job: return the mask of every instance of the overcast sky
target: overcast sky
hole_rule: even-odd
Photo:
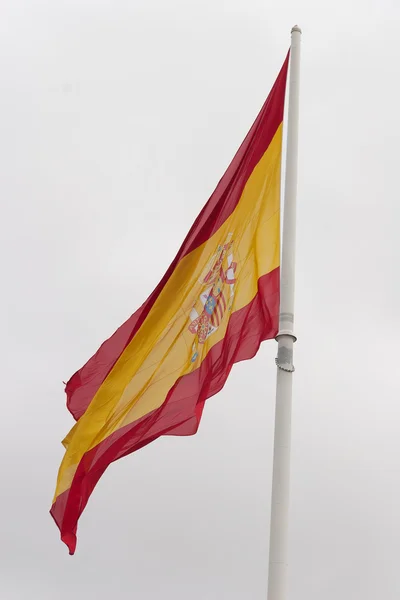
[[[272,1],[262,0],[63,0],[2,0],[0,12],[0,218],[2,411],[0,418],[0,595],[3,600],[133,600],[266,600],[275,382],[275,341],[265,343],[255,360],[236,366],[223,392],[208,401],[198,435],[191,438],[165,438],[113,465],[101,479],[81,520],[77,554],[71,559],[48,512],[63,451],[60,441],[74,422],[65,407],[63,383],[146,298],[167,268],[189,228],[239,146],[275,80],[289,46],[291,26],[298,22],[303,28],[298,216],[295,373],[293,415],[289,600],[398,600],[400,593],[399,257],[399,6],[398,0]]]

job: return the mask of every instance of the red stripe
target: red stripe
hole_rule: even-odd
[[[139,329],[180,260],[187,254],[202,244],[213,235],[233,212],[242,194],[244,187],[254,168],[264,154],[283,119],[284,100],[289,56],[288,54],[278,77],[266,101],[252,127],[211,197],[198,216],[173,262],[156,288],[144,303],[100,348],[97,352],[68,382],[65,389],[67,396],[67,406],[76,420],[85,412],[91,400],[125,348]]]
[[[68,546],[71,554],[75,552],[76,540],[77,522],[97,482],[110,463],[137,450],[163,435],[191,435],[197,432],[205,400],[220,391],[224,385],[234,363],[251,358],[255,355],[262,341],[276,336],[278,327],[279,299],[279,268],[259,279],[258,292],[252,302],[231,316],[224,339],[211,348],[207,356],[198,369],[179,379],[170,391],[161,407],[137,421],[122,428],[84,455],[78,467],[70,489],[59,496],[51,509],[51,513],[61,532],[61,538]]]

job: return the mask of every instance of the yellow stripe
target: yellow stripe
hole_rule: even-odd
[[[182,259],[165,286],[140,329],[127,347],[94,397],[85,413],[75,425],[63,442],[67,450],[60,468],[55,498],[70,487],[76,469],[83,455],[118,429],[142,417],[160,406],[177,379],[197,368],[212,346],[224,337],[228,320],[227,314],[216,332],[198,347],[199,355],[196,362],[192,363],[194,335],[188,329],[190,312],[205,286],[202,282],[211,258],[231,235],[234,260],[237,264],[235,276],[236,280],[232,312],[240,309],[251,301],[256,295],[258,278],[279,266],[279,248],[280,226],[279,208],[280,196],[280,167],[282,132],[281,124],[264,155],[253,171],[245,187],[237,207],[220,228],[210,239]],[[230,287],[225,285],[224,292],[228,300]]]

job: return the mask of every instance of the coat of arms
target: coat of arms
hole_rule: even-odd
[[[188,327],[189,331],[195,335],[195,340],[193,344],[191,362],[195,362],[198,356],[198,344],[203,344],[219,327],[226,311],[231,309],[235,292],[235,272],[237,264],[233,259],[233,246],[232,235],[230,232],[224,245],[218,246],[217,250],[209,262],[204,274],[200,280],[202,290],[190,313],[190,323]]]

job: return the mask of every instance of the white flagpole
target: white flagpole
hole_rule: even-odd
[[[299,93],[300,52],[301,29],[296,25],[291,32],[288,117],[283,228],[281,274],[281,292],[278,342],[276,403],[271,511],[268,588],[268,600],[287,600],[288,562],[288,528],[290,468],[291,421],[293,362],[293,345],[296,340],[293,329],[294,321],[295,249],[298,137]]]

